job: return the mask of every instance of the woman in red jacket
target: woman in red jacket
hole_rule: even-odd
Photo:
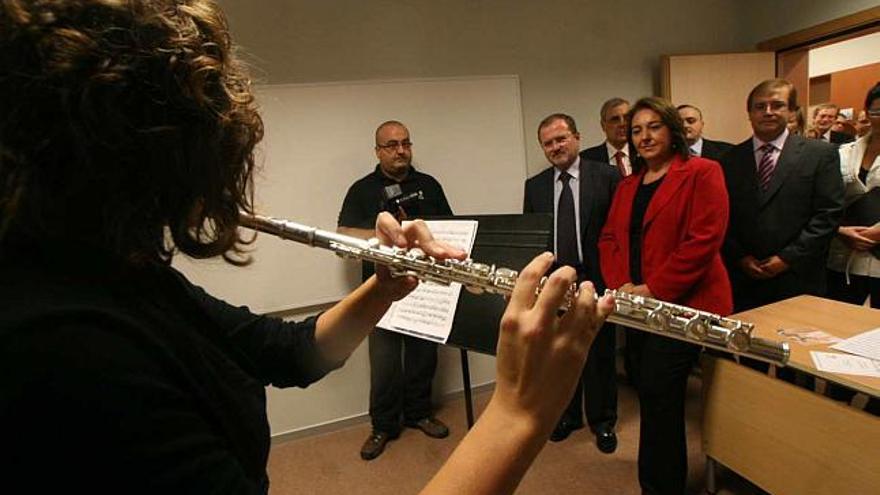
[[[630,142],[640,154],[635,163],[636,172],[622,181],[618,187],[599,242],[601,270],[608,287],[724,315],[732,311],[731,287],[720,254],[728,219],[728,199],[721,168],[717,162],[689,155],[682,122],[674,106],[659,97],[640,99],[628,113]],[[684,403],[687,378],[699,351],[697,346],[653,334],[630,331],[627,337],[628,350],[639,365],[636,380],[639,394],[641,422],[639,456],[639,479],[644,493],[682,494],[685,490],[687,469]]]

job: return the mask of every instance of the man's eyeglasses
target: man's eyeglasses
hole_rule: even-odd
[[[871,109],[866,111],[866,113],[869,117],[873,117],[875,118],[880,117],[880,109]]]
[[[771,110],[769,111],[777,112],[782,110],[788,107],[788,105],[785,101],[773,100],[775,101],[759,102],[753,102],[751,105],[751,110],[755,112],[761,112],[768,108]]]
[[[403,141],[390,141],[384,144],[377,144],[377,147],[386,150],[395,150],[399,147],[401,147],[405,150],[411,149],[413,143],[407,139]]]

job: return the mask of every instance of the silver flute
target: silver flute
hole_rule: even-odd
[[[413,276],[423,281],[447,285],[453,282],[460,283],[473,294],[490,293],[508,295],[512,293],[518,274],[516,270],[476,262],[470,259],[462,261],[451,259],[437,260],[417,248],[407,249],[383,245],[375,238],[367,240],[322,230],[283,219],[240,213],[240,224],[244,227],[314,247],[331,250],[341,257],[368,261],[387,266],[393,276]],[[615,307],[606,320],[628,327],[783,366],[787,363],[790,352],[788,343],[753,336],[753,324],[684,306],[613,290],[605,290],[614,297]],[[576,296],[576,286],[572,285],[566,296],[564,311]]]

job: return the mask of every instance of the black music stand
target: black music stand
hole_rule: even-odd
[[[475,220],[479,222],[471,258],[482,263],[520,270],[538,254],[553,249],[553,218],[551,214],[498,214],[494,215],[473,215],[430,217],[429,220]],[[507,303],[502,296],[494,294],[475,295],[463,288],[460,295],[452,329],[446,344],[460,349],[468,428],[474,424],[473,407],[467,350],[495,356],[500,320]]]

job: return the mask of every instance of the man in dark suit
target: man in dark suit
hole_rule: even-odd
[[[716,141],[703,138],[702,134],[705,123],[704,122],[701,110],[695,106],[688,104],[682,104],[677,107],[678,112],[683,121],[686,135],[686,140],[692,156],[698,156],[710,159],[719,162],[723,154],[733,148],[732,144],[721,141]]]
[[[636,150],[628,141],[628,126],[626,115],[630,108],[630,103],[625,99],[618,97],[613,97],[604,102],[600,109],[600,125],[607,139],[603,142],[580,152],[581,159],[608,164],[616,169],[622,178],[633,173],[632,164],[637,156]],[[635,354],[626,350],[626,339],[629,332],[623,327],[619,325],[618,335],[622,345],[624,368],[627,379],[630,384],[635,385],[639,375],[638,368],[639,364],[634,360]]]
[[[747,101],[748,114],[754,133],[753,137],[736,146],[721,159],[730,200],[730,222],[724,248],[725,259],[733,287],[735,311],[740,311],[771,303],[800,294],[824,295],[826,287],[824,266],[830,241],[836,232],[842,211],[844,190],[837,151],[831,144],[790,134],[785,126],[790,114],[797,110],[796,90],[790,82],[780,79],[763,81],[751,91]]]
[[[578,154],[580,138],[575,122],[569,115],[553,114],[542,120],[538,129],[539,140],[546,157],[552,166],[525,182],[523,213],[554,213],[554,234],[553,250],[556,255],[557,264],[574,266],[580,281],[591,279],[600,295],[605,289],[600,270],[597,244],[620,176],[617,170],[605,164],[582,159]],[[617,388],[615,378],[615,353],[614,326],[605,324],[599,331],[590,349],[581,380],[569,405],[550,438],[553,442],[564,440],[573,431],[583,427],[583,410],[585,406],[587,420],[596,438],[597,447],[604,453],[612,453],[617,447],[617,438],[614,432],[617,416]]]
[[[817,139],[832,143],[837,145],[854,141],[854,136],[841,132],[834,131],[832,128],[837,120],[839,112],[839,107],[832,103],[823,103],[815,107],[813,113],[813,127],[816,133]]]
[[[603,143],[580,152],[581,158],[610,165],[617,169],[621,176],[629,176],[632,172],[632,164],[636,156],[634,148],[628,144],[626,115],[629,110],[630,105],[628,101],[617,96],[606,101],[600,109],[600,124],[607,138]]]

